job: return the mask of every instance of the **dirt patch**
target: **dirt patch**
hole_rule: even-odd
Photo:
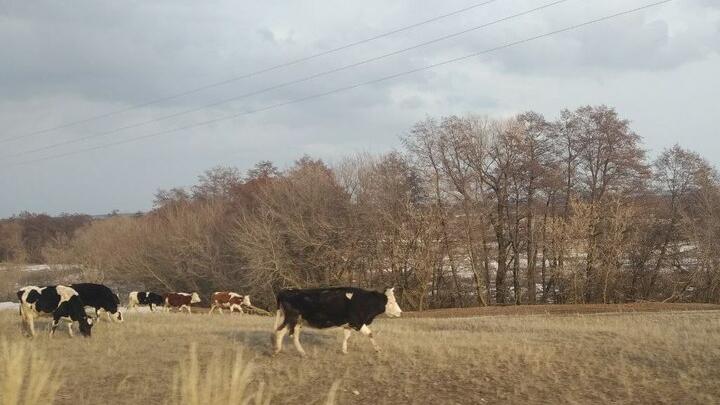
[[[720,305],[714,304],[645,302],[643,303],[615,304],[573,304],[563,305],[559,304],[545,305],[515,305],[461,308],[437,309],[433,310],[404,312],[402,317],[415,318],[444,318],[490,316],[541,315],[570,315],[577,314],[610,313],[655,312],[682,311],[715,310],[720,310]]]

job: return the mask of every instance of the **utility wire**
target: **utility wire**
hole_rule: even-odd
[[[399,77],[465,60],[551,36],[622,16],[671,2],[672,0],[663,0],[602,17],[523,39],[455,58],[386,76],[372,80],[334,89],[329,91],[318,93],[308,96],[266,106],[258,109],[248,110],[238,113],[176,128],[148,134],[97,146],[49,156],[43,158],[24,161],[4,166],[9,167],[35,163],[59,158],[128,143],[165,134],[195,128],[252,114],[288,105],[302,102],[389,80]]]
[[[6,138],[0,139],[0,143],[8,142],[24,138],[54,131],[108,117],[178,98],[252,77],[294,65],[357,46],[415,28],[472,10],[473,9],[487,5],[498,0],[489,0],[484,2],[478,3],[441,15],[422,21],[386,32],[364,39],[353,42],[331,49],[251,72],[170,95],[158,98],[106,113],[74,121],[48,128]]]
[[[383,59],[456,37],[491,26],[530,14],[568,1],[570,0],[556,0],[549,3],[486,23],[436,38],[405,48],[353,63],[275,85],[221,100],[212,103],[163,116],[101,132],[67,140],[36,148],[8,155],[0,156],[0,158],[15,158],[42,151],[53,149],[58,147],[112,134],[181,116],[247,98],[312,80],[335,73],[378,61]]]

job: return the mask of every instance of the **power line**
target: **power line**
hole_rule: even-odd
[[[112,134],[181,116],[247,98],[312,80],[335,73],[367,64],[429,45],[443,41],[533,13],[568,1],[570,0],[556,0],[549,3],[486,23],[416,44],[412,46],[381,55],[317,73],[250,92],[228,98],[208,104],[140,122],[123,126],[110,130],[67,140],[40,147],[2,156],[0,158],[14,158],[67,145],[81,142],[87,140]]]
[[[663,0],[588,21],[523,39],[498,46],[440,62],[359,83],[279,103],[252,110],[248,110],[234,114],[163,131],[148,134],[93,147],[48,156],[43,158],[24,161],[2,167],[10,167],[40,162],[119,145],[174,132],[195,128],[252,114],[288,105],[302,102],[385,81],[426,70],[476,57],[500,50],[523,44],[561,33],[573,30],[607,20],[671,2],[672,0]]]
[[[353,42],[331,49],[251,72],[177,93],[171,95],[158,98],[106,113],[70,122],[49,128],[7,138],[0,139],[0,143],[4,143],[23,138],[50,132],[108,117],[178,98],[252,77],[294,65],[334,53],[386,37],[469,11],[473,9],[487,5],[498,0],[489,0],[484,2],[475,4],[435,17],[360,40]]]

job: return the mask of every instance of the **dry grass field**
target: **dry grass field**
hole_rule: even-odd
[[[43,403],[45,396],[54,396],[57,404],[128,404],[132,403],[189,404],[240,403],[240,397],[252,404],[273,403],[301,404],[352,403],[474,404],[491,403],[720,403],[720,310],[660,311],[601,314],[548,314],[445,318],[378,319],[372,326],[383,352],[375,354],[366,338],[356,334],[351,338],[349,355],[340,354],[341,331],[304,330],[302,340],[309,357],[300,358],[288,340],[284,352],[275,357],[269,357],[272,318],[246,315],[127,314],[125,324],[101,323],[94,328],[92,339],[70,338],[62,328],[52,341],[44,334],[30,341],[19,334],[19,316],[13,311],[0,311],[0,375],[3,395],[0,404]],[[30,395],[28,402],[22,402],[22,395]]]

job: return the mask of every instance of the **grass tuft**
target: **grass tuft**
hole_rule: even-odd
[[[191,343],[188,357],[178,365],[174,380],[174,400],[168,403],[178,402],[189,405],[220,404],[250,404],[261,405],[270,403],[270,396],[266,392],[266,387],[263,382],[252,394],[249,388],[253,371],[253,363],[244,361],[242,351],[238,350],[230,361],[220,352],[213,353],[206,364],[202,364],[198,357],[197,343]]]
[[[61,385],[61,379],[59,375],[59,368],[28,342],[24,341],[9,341],[3,338],[0,342],[0,405],[19,405],[52,404]]]

